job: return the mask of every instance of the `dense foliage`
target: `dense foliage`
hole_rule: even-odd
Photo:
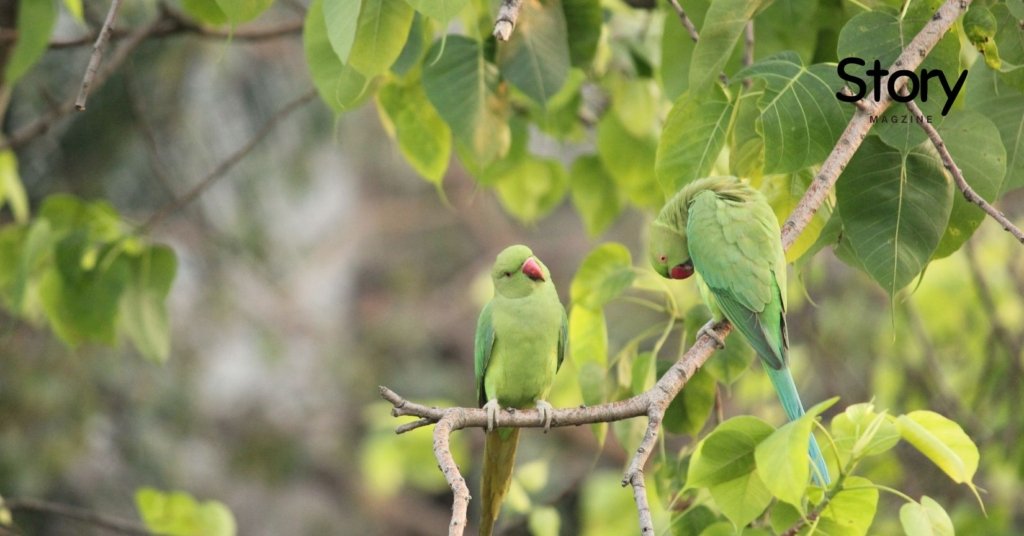
[[[491,34],[498,4],[484,0],[322,0],[278,6],[271,0],[185,0],[168,8],[144,1],[120,14],[139,28],[154,17],[190,22],[200,33],[224,28],[229,43],[257,18],[282,20],[289,9],[302,9],[301,48],[312,86],[340,123],[369,106],[409,167],[445,198],[446,178],[465,172],[523,226],[542,225],[569,204],[591,238],[606,238],[638,212],[648,217],[684,184],[712,174],[744,177],[766,194],[781,223],[794,209],[856,109],[835,97],[844,88],[835,66],[842,57],[865,58],[868,65],[848,70],[865,78],[874,58],[888,67],[939,8],[940,1],[686,0],[679,3],[700,34],[695,43],[672,3],[570,0],[524,0],[511,40],[499,43]],[[800,420],[779,426],[781,412],[772,404],[750,348],[737,335],[692,378],[668,410],[658,451],[649,464],[651,502],[659,531],[677,534],[906,534],[1011,533],[1022,526],[1020,425],[1022,260],[1009,236],[981,227],[986,216],[959,193],[931,141],[898,102],[876,121],[827,201],[787,253],[797,274],[790,288],[794,368],[806,400],[824,400]],[[51,331],[68,349],[115,344],[123,338],[149,362],[164,363],[173,349],[167,302],[179,263],[173,249],[154,240],[151,226],[123,217],[109,200],[83,200],[51,186],[26,193],[16,147],[4,146],[0,160],[0,300],[7,318]],[[645,266],[639,233],[590,246],[567,287],[571,354],[550,399],[557,406],[600,404],[644,392],[690,343],[709,316],[692,285],[664,282]],[[942,71],[951,84],[966,69],[966,84],[954,95],[932,80],[930,99],[919,101],[970,186],[988,201],[1012,204],[1024,181],[1024,3],[977,1],[927,55],[921,68]],[[506,510],[509,517],[524,514],[531,534],[621,534],[636,530],[636,514],[604,450],[635,450],[645,425],[635,420],[595,425],[585,443],[601,466],[567,487],[556,461],[569,455],[551,447],[526,448]],[[387,500],[412,490],[445,496],[424,429],[396,438],[382,406],[369,405],[360,445],[360,468],[371,496]],[[21,0],[16,21],[19,35],[4,66],[4,89],[18,118],[46,113],[18,102],[54,69],[40,69],[59,23],[88,28],[81,1]],[[148,529],[167,534],[234,534],[235,519],[223,504],[141,487],[135,496],[139,516]],[[815,433],[837,478],[827,490],[808,486],[807,440]],[[465,469],[476,466],[461,438],[455,455]],[[368,354],[389,345],[364,340]],[[32,406],[13,397],[9,407]]]

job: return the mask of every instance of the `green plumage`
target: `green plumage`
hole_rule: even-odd
[[[789,419],[797,419],[804,411],[788,368],[788,334],[785,321],[786,301],[786,262],[778,224],[770,205],[761,193],[735,177],[710,177],[690,183],[669,201],[652,224],[650,239],[651,264],[663,277],[672,277],[674,272],[685,277],[689,274],[683,267],[691,265],[702,287],[701,291],[716,320],[727,318],[752,346],[762,361]],[[815,481],[829,483],[828,472],[817,444],[812,435],[809,451],[821,478]]]
[[[564,358],[567,335],[566,315],[547,269],[526,246],[517,245],[507,248],[498,255],[491,274],[495,290],[494,298],[483,308],[478,320],[475,342],[475,371],[478,403],[483,407],[496,405],[505,408],[527,408],[544,405],[555,375]],[[482,482],[482,508],[480,535],[490,535],[500,510],[500,505],[509,487],[519,433],[518,429],[498,429],[486,433]]]

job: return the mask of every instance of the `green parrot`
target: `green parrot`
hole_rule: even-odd
[[[509,488],[519,434],[519,428],[505,428],[496,430],[498,413],[502,407],[521,408],[536,407],[545,418],[545,433],[550,426],[552,406],[545,400],[565,356],[567,337],[567,317],[546,267],[525,245],[512,245],[497,255],[491,274],[495,293],[479,315],[475,339],[475,372],[478,402],[487,412],[488,423],[485,442],[482,484],[482,507],[480,535],[491,535],[501,504]]]
[[[673,279],[685,279],[696,273],[702,297],[712,311],[713,319],[700,330],[725,346],[710,327],[724,317],[742,334],[756,351],[789,419],[793,421],[805,413],[788,366],[788,336],[785,317],[786,303],[786,261],[780,238],[780,229],[773,210],[760,192],[735,177],[709,177],[692,182],[680,190],[662,209],[650,228],[650,263],[661,276]],[[812,473],[818,486],[830,485],[828,470],[816,440],[812,434],[808,450],[815,468]]]

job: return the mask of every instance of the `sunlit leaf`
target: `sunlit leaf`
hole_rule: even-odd
[[[908,502],[901,507],[899,517],[905,534],[909,536],[953,536],[955,532],[952,521],[944,509],[930,497],[924,496],[921,503]]]
[[[365,76],[370,77],[386,72],[399,56],[409,35],[414,15],[412,7],[403,0],[362,0],[355,37],[346,64]]]
[[[974,489],[972,481],[978,467],[979,459],[978,448],[957,423],[935,412],[924,410],[918,410],[896,418],[896,424],[902,437],[933,462],[955,482],[966,484]]]
[[[507,212],[525,223],[531,223],[547,215],[561,202],[568,190],[569,182],[568,174],[560,162],[552,159],[544,159],[528,156],[506,176],[497,178],[494,182],[499,200]]]
[[[605,243],[592,250],[582,262],[571,283],[570,293],[573,304],[596,310],[602,307],[617,296],[631,284],[635,276],[632,267],[631,255],[626,247],[617,243]]]
[[[136,506],[148,530],[169,536],[234,536],[237,531],[235,519],[231,512],[224,504],[217,501],[206,501],[201,503],[186,493],[178,491],[172,492],[164,492],[148,487],[137,489],[135,496]]]
[[[415,10],[425,15],[441,22],[446,23],[461,11],[469,2],[469,0],[406,0]]]
[[[221,25],[228,22],[228,17],[220,7],[216,0],[182,0],[181,4],[184,12],[190,16],[204,23],[212,25]]]
[[[356,37],[362,0],[322,0],[321,6],[326,27],[328,39],[339,61],[347,64]]]
[[[589,362],[593,362],[603,368],[607,362],[607,328],[604,314],[601,308],[592,309],[574,303],[569,316],[569,350],[571,359],[580,367]]]
[[[269,8],[274,0],[216,0],[217,4],[232,24],[237,24],[250,21],[256,18]]]
[[[674,195],[680,188],[696,179],[707,176],[726,142],[726,137],[733,108],[727,96],[720,89],[716,88],[696,95],[687,91],[676,100],[666,120],[657,150],[656,169],[659,184],[667,197]]]
[[[13,151],[8,149],[0,152],[0,208],[7,205],[10,209],[15,221],[19,223],[27,223],[29,216],[28,199],[18,171],[18,165],[16,157]]]
[[[900,438],[899,431],[891,421],[889,416],[874,411],[872,403],[853,404],[846,408],[844,412],[837,415],[831,421],[831,433],[834,441],[840,452],[857,457],[877,455],[887,451],[896,445]],[[844,459],[840,463],[844,463],[848,460]]]
[[[303,38],[306,61],[313,82],[322,100],[328,104],[335,113],[341,113],[356,106],[371,95],[368,80],[352,68],[343,64],[332,47],[327,34],[327,28],[322,8],[324,0],[314,0],[308,10],[304,26]]]
[[[430,103],[418,78],[414,78],[403,82],[393,82],[383,86],[377,91],[377,100],[382,120],[391,136],[397,139],[402,154],[412,167],[422,176],[434,184],[440,184],[447,169],[452,150],[450,129]]]
[[[588,232],[592,236],[596,236],[602,233],[619,215],[621,208],[618,192],[614,180],[603,167],[599,158],[593,155],[578,157],[570,169],[570,187],[574,206],[583,221]]]
[[[810,475],[810,462],[808,452],[810,438],[815,419],[827,406],[819,404],[808,410],[805,415],[780,427],[759,443],[755,450],[755,460],[759,476],[774,496],[785,502],[801,508]]]
[[[557,509],[549,506],[545,506],[534,509],[530,514],[528,520],[528,527],[532,536],[556,536],[560,535],[561,518]]]
[[[714,82],[722,71],[745,26],[762,4],[761,0],[717,0],[712,2],[705,16],[704,23],[700,31],[700,38],[694,50],[689,75],[690,92],[697,94],[706,91]]]
[[[597,141],[598,153],[605,168],[615,180],[618,186],[632,202],[642,207],[659,208],[664,204],[665,197],[657,185],[654,170],[657,146],[653,137],[637,137],[630,133],[622,124],[616,113],[607,113],[598,124],[597,133]]]
[[[14,84],[37,62],[47,49],[50,37],[57,18],[58,11],[56,0],[19,0],[17,12],[17,31],[18,38],[6,64],[3,82],[9,86]]]

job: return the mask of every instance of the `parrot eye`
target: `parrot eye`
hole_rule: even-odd
[[[506,271],[506,272],[503,273],[504,278],[505,277],[510,277],[511,275],[511,273]]]
[[[663,254],[661,256],[660,254],[659,261],[662,263],[666,263],[667,261],[667,256]]]

